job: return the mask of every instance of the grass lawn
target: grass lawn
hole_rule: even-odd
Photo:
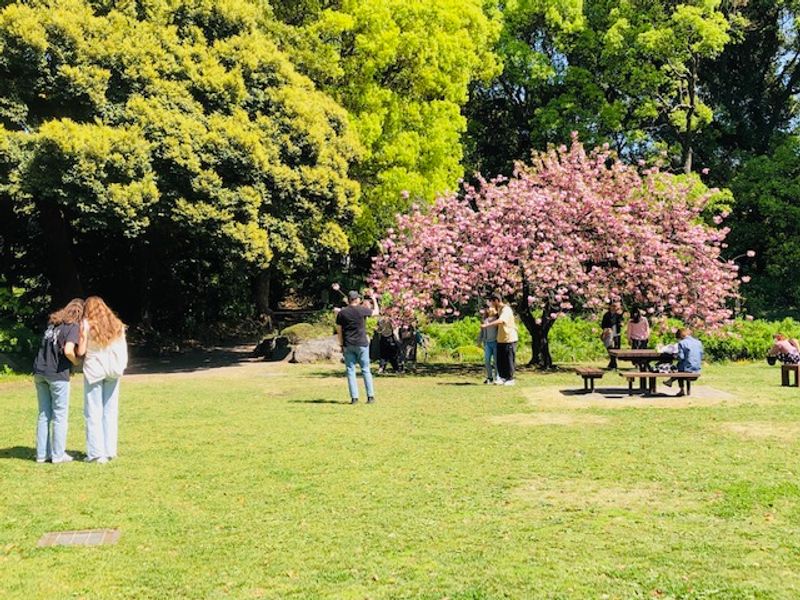
[[[696,387],[694,401],[613,399],[595,402],[557,392],[582,385],[574,374],[521,374],[517,387],[481,387],[479,373],[378,378],[378,405],[345,406],[346,388],[338,367],[252,364],[200,372],[127,376],[122,385],[119,459],[109,464],[37,465],[33,459],[35,395],[28,379],[12,378],[0,382],[0,599],[123,598],[663,598],[800,598],[800,389],[779,387],[780,371],[762,364],[710,365]],[[37,548],[37,539],[49,530],[120,527],[122,535],[116,546]],[[74,379],[68,448],[75,453],[85,450],[80,379]],[[601,384],[622,385],[617,375],[607,374]]]

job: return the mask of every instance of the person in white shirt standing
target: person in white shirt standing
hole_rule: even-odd
[[[120,380],[127,365],[128,358],[127,345],[125,337],[125,326],[100,297],[93,296],[86,299],[78,354],[85,354],[83,370],[84,376],[84,414],[86,422],[87,462],[105,463],[117,456],[118,420]]]
[[[515,385],[515,358],[518,339],[518,333],[513,312],[510,306],[504,302],[502,296],[498,293],[494,293],[490,299],[491,306],[498,312],[498,319],[486,322],[481,325],[482,330],[497,325],[497,370],[500,378],[494,383],[508,385]]]

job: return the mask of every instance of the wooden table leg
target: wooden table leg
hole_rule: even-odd
[[[788,370],[782,367],[781,372],[781,385],[783,386],[787,386],[787,388],[790,384],[789,379],[789,374]]]
[[[633,378],[628,378],[628,395],[630,396],[632,395],[633,387]]]
[[[649,392],[652,396],[656,394],[656,384],[657,380],[654,376],[649,379]]]

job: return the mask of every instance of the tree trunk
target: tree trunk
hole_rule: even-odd
[[[257,309],[259,314],[266,315],[271,314],[270,302],[270,298],[272,278],[272,270],[268,268],[260,271],[257,276],[255,295]]]
[[[526,328],[531,336],[532,357],[527,366],[536,366],[545,369],[552,369],[553,363],[549,347],[549,333],[554,321],[548,317],[550,310],[548,306],[544,308],[541,319],[538,322],[531,312],[524,298],[517,306],[517,311],[523,324]]]
[[[689,107],[686,114],[685,127],[686,127],[683,138],[682,149],[683,168],[685,174],[690,174],[692,171],[693,147],[693,129],[692,120],[696,111],[696,104],[697,100],[696,95],[697,72],[699,59],[695,56],[692,59],[690,71],[687,83],[689,100]]]
[[[84,290],[81,283],[77,266],[72,249],[72,240],[66,220],[60,208],[53,202],[44,200],[36,202],[45,243],[47,247],[47,255],[44,260],[44,269],[51,286],[51,294],[54,304],[63,305],[73,298],[84,296]]]

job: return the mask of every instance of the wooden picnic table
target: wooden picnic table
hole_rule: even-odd
[[[609,354],[615,357],[619,360],[624,360],[632,362],[636,366],[640,372],[649,372],[649,363],[661,357],[664,353],[654,349],[615,349],[613,348],[608,350]],[[645,390],[649,389],[647,378],[643,377],[640,380],[640,389]]]

